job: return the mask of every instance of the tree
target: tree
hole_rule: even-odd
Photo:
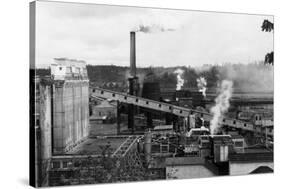
[[[262,26],[261,25],[262,31],[269,32],[273,31],[274,29],[274,24],[271,22],[267,20],[264,20]],[[265,59],[264,64],[272,64],[273,66],[274,60],[274,52],[272,51],[273,52],[268,53],[265,55]]]
[[[264,21],[261,27],[262,29],[262,31],[269,32],[271,32],[274,28],[274,24],[267,20],[264,20]]]
[[[274,60],[274,52],[273,51],[271,52],[266,54],[264,63],[267,64],[272,64],[273,66]]]

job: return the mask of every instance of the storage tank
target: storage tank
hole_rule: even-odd
[[[144,135],[144,147],[145,159],[147,163],[149,163],[151,158],[151,150],[152,142],[151,144],[152,140],[152,132],[149,130],[147,130]]]
[[[158,101],[160,100],[160,86],[158,82],[149,81],[145,81],[147,82],[144,82],[142,92],[142,97],[153,100]],[[146,108],[142,108],[142,109],[145,113],[147,120],[147,128],[152,128],[154,127],[153,122],[153,117],[157,116],[159,113],[156,111],[151,110]]]
[[[151,81],[149,82],[144,82],[143,85],[142,93],[142,97],[153,100],[159,101],[160,99],[160,86],[159,82],[155,82]]]

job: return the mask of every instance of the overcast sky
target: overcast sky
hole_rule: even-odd
[[[261,26],[264,19],[273,20],[271,16],[257,15],[233,14],[206,12],[143,8],[110,6],[103,5],[81,4],[37,1],[36,14],[36,62],[37,66],[45,66],[53,63],[53,58],[62,57],[85,60],[88,64],[99,65],[113,65],[129,66],[129,32],[140,25],[156,25],[168,29],[173,29],[173,31],[146,33],[140,32],[136,33],[136,55],[138,67],[153,66],[199,66],[205,64],[219,64],[227,62],[240,63],[246,63],[264,59],[265,54],[273,50],[273,32],[261,32]]]

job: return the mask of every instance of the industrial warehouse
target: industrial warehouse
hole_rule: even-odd
[[[273,91],[260,89],[253,90],[240,87],[243,83],[223,78],[222,71],[217,74],[212,73],[212,67],[205,71],[198,71],[193,84],[184,78],[196,73],[187,72],[190,67],[180,66],[170,66],[166,68],[148,67],[138,67],[137,56],[141,50],[136,43],[138,35],[158,31],[163,32],[174,32],[171,28],[164,29],[155,25],[150,26],[140,25],[135,29],[127,32],[129,55],[130,59],[124,68],[100,66],[92,67],[85,60],[58,57],[53,59],[47,68],[31,70],[32,79],[31,98],[34,98],[34,103],[31,107],[33,122],[31,129],[35,137],[35,177],[37,187],[87,184],[108,183],[155,180],[199,178],[229,175],[244,175],[262,173],[272,173],[274,169],[273,154],[274,138],[273,101]],[[255,63],[254,69],[265,70],[273,77],[273,64]],[[106,77],[98,76],[98,68],[112,74]],[[107,78],[115,75],[120,76],[123,80]],[[166,74],[159,74],[159,69],[167,69]],[[210,80],[214,75],[218,75],[216,81]],[[125,69],[115,73],[113,69]],[[173,78],[164,82],[161,78]],[[205,75],[200,73],[210,73],[211,76]],[[236,64],[236,69],[243,65]],[[217,85],[210,86],[211,81]],[[245,73],[248,78],[251,73]]]

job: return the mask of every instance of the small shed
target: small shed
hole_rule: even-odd
[[[93,116],[94,117],[105,117],[109,119],[115,119],[117,116],[117,106],[114,104],[106,100],[102,101],[99,105],[93,106],[92,110]]]
[[[244,153],[245,144],[245,140],[244,137],[243,137],[240,135],[232,135],[231,138],[232,138],[234,150],[239,153]]]

